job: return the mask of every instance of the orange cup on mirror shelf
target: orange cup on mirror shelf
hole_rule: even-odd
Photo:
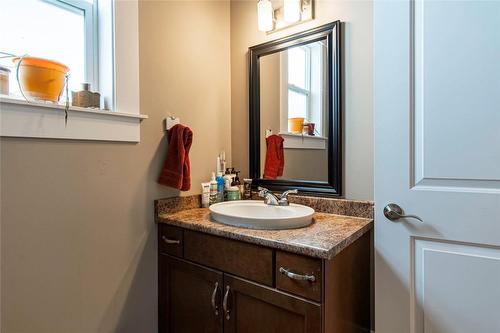
[[[291,133],[297,134],[301,134],[303,129],[304,123],[305,118],[301,117],[295,117],[293,118],[289,118],[288,121],[288,131]]]
[[[18,57],[13,59],[14,63],[19,66],[19,82],[22,90],[25,95],[34,99],[54,102],[58,102],[63,90],[65,82],[65,76],[70,71],[68,67],[58,62],[41,58],[29,57],[18,58]]]

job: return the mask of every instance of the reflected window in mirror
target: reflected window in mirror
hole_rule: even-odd
[[[326,48],[323,40],[290,48],[260,57],[260,75],[261,79],[260,100],[261,150],[260,148],[261,169],[260,176],[266,179],[292,179],[308,181],[328,181],[328,158],[327,119],[326,104],[328,100],[326,73]],[[278,173],[266,172],[266,160],[273,157],[267,153],[273,148],[266,138],[270,133],[277,134],[283,138],[283,161]]]
[[[282,81],[287,84],[282,87],[281,95],[285,96],[282,104],[281,115],[280,133],[291,133],[309,135],[317,135],[322,136],[325,132],[323,126],[325,122],[325,108],[326,98],[324,93],[326,88],[325,85],[326,49],[323,42],[316,42],[308,45],[291,48],[281,53],[281,63],[282,67],[281,72],[283,76]],[[303,129],[299,132],[293,130],[290,125],[294,123],[288,121],[292,118],[304,118]]]

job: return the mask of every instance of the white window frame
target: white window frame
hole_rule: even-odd
[[[87,1],[71,0],[41,0],[44,2],[78,14],[83,12],[85,29],[84,36],[84,48],[85,52],[84,56],[85,74],[85,81],[92,84],[93,90],[99,90],[99,84],[98,80],[99,74],[99,59],[98,46],[97,5],[97,0],[95,0],[91,3]]]
[[[288,52],[280,52],[280,100],[280,130],[279,134],[284,137],[284,149],[305,149],[322,150],[327,148],[326,142],[328,138],[320,135],[310,136],[305,136],[301,134],[288,133],[288,95],[290,90],[306,95],[307,100],[306,105],[306,119],[311,122],[313,109],[312,102],[313,104],[313,83],[312,64],[311,60],[312,54],[312,47],[308,45],[300,46],[306,49],[306,64],[309,65],[305,67],[306,73],[306,89],[294,85],[289,83],[288,66]],[[321,134],[324,133],[324,128],[318,128]],[[323,118],[320,125],[323,127],[325,122]],[[320,67],[325,68],[324,62]],[[323,104],[323,110],[326,108]]]
[[[93,4],[72,0],[44,0],[63,6],[72,6],[73,9],[85,6],[88,14],[86,22],[93,22],[92,32],[86,41],[93,45],[92,51],[86,59],[93,60],[93,73],[88,75],[93,78],[93,87],[99,87],[100,95],[105,97],[105,104],[110,110],[99,110],[70,106],[68,113],[68,122],[65,126],[63,105],[26,100],[0,94],[0,137],[19,137],[82,140],[140,142],[140,125],[142,120],[149,117],[140,113],[139,66],[139,45],[138,0],[119,1],[115,0],[94,0]]]
[[[306,46],[299,46],[298,48],[305,50],[305,78],[306,88],[299,87],[295,85],[288,82],[287,86],[288,92],[292,91],[305,96],[306,98],[306,120],[311,120],[311,60],[311,51],[310,47]],[[287,81],[289,77],[287,74]]]

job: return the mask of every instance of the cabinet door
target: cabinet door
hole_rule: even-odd
[[[205,333],[222,332],[222,313],[221,309],[222,303],[222,273],[179,259],[165,255],[159,255],[159,333],[201,332]]]
[[[315,333],[321,331],[321,309],[319,304],[307,301],[291,295],[229,275],[225,274],[223,291],[224,333],[276,333],[280,332],[295,333]]]

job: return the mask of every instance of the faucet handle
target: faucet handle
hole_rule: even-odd
[[[288,195],[291,194],[297,194],[298,192],[298,190],[296,189],[290,189],[292,190],[288,190],[282,193],[280,197],[282,199],[288,199]]]
[[[269,194],[269,190],[263,187],[260,187],[259,185],[258,189],[259,193],[258,194],[259,197],[264,197],[268,192]]]
[[[288,206],[289,204],[288,199],[288,195],[291,194],[297,194],[298,192],[298,190],[296,189],[291,189],[293,190],[288,190],[282,193],[279,200],[279,205],[284,206]]]

